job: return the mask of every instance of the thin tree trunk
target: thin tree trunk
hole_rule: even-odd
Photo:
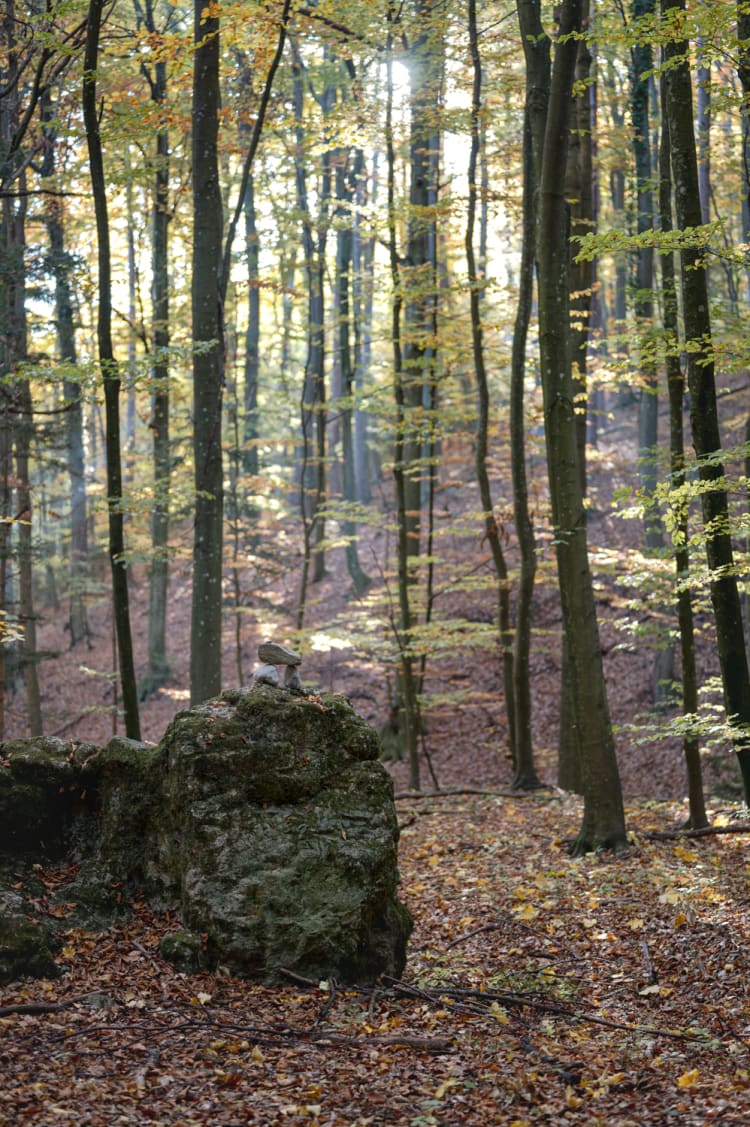
[[[170,403],[170,377],[168,353],[170,341],[169,310],[169,135],[165,117],[157,130],[154,172],[152,223],[152,346],[153,350],[151,416],[154,503],[151,520],[151,562],[149,588],[148,657],[149,668],[148,689],[152,692],[168,680],[170,669],[167,653],[167,614],[169,579],[169,506],[171,482],[171,464],[169,425]],[[157,109],[165,108],[167,92],[167,72],[165,59],[157,59],[150,83],[151,97]],[[155,29],[152,0],[146,0],[146,28],[153,35]]]
[[[687,718],[696,716],[698,709],[698,686],[692,596],[689,586],[688,505],[681,493],[686,481],[683,423],[684,378],[679,353],[678,307],[673,254],[665,253],[660,256],[662,280],[664,329],[667,340],[666,370],[670,413],[670,466],[675,500],[673,504],[674,514],[673,551],[678,586],[677,599],[682,669],[682,712]],[[687,732],[683,738],[689,806],[689,824],[691,828],[700,828],[707,825],[698,737]],[[665,86],[663,78],[661,84],[662,112],[662,128],[660,153],[659,206],[661,231],[667,232],[672,229],[670,146],[669,128],[665,102]]]
[[[89,579],[87,520],[87,504],[84,455],[82,395],[80,381],[63,377],[63,400],[65,411],[66,464],[70,491],[70,544],[69,553],[70,581],[69,627],[71,648],[90,636],[86,607],[86,595]],[[77,364],[77,358],[69,259],[66,253],[63,204],[58,198],[50,195],[45,204],[45,218],[50,250],[50,258],[55,287],[55,321],[58,355],[64,363]],[[46,146],[40,174],[45,178],[53,178],[55,171],[56,134],[53,127],[54,109],[48,91],[42,99],[42,117]]]
[[[393,103],[393,68],[392,45],[394,10],[390,8],[389,15],[387,61],[386,124],[388,242],[393,292],[392,303],[391,336],[393,351],[393,375],[396,410],[396,433],[394,445],[394,477],[398,534],[397,558],[398,622],[393,624],[398,646],[397,674],[401,745],[409,765],[410,786],[417,791],[420,786],[420,769],[418,753],[419,705],[412,647],[413,643],[414,616],[412,609],[412,593],[416,578],[410,564],[412,550],[409,542],[410,528],[407,511],[407,473],[405,431],[406,425],[406,407],[404,361],[402,342],[403,289],[396,234],[395,191],[395,156],[392,121]]]
[[[372,495],[371,484],[372,474],[369,437],[369,413],[360,403],[368,381],[372,356],[372,330],[374,303],[374,260],[375,240],[371,233],[363,233],[363,210],[368,201],[367,174],[363,158],[358,154],[356,163],[359,170],[355,186],[355,206],[352,251],[352,283],[354,350],[354,388],[355,398],[354,421],[354,464],[356,501],[369,504]],[[372,184],[373,188],[371,202],[375,202],[375,188],[377,177],[377,152],[373,158]]]
[[[341,395],[343,400],[340,410],[342,449],[342,478],[344,502],[350,509],[356,503],[356,488],[353,433],[353,408],[354,374],[350,336],[352,316],[351,307],[353,239],[352,220],[352,206],[354,198],[354,185],[352,181],[359,173],[359,165],[348,166],[354,151],[341,150],[337,156],[336,173],[336,200],[344,207],[339,209],[339,223],[336,238],[335,298],[334,305],[336,314],[335,347]],[[360,563],[357,542],[357,523],[348,515],[340,524],[344,536],[347,567],[356,595],[363,593],[371,582]]]
[[[113,615],[116,629],[126,733],[129,738],[140,739],[140,723],[130,620],[128,582],[123,531],[121,453],[120,444],[119,402],[121,379],[113,353],[111,334],[111,270],[106,191],[96,96],[96,75],[103,0],[90,0],[84,64],[83,110],[88,149],[91,181],[96,217],[98,246],[99,284],[98,338],[99,360],[104,386],[106,418],[107,485],[110,558],[113,596]]]
[[[482,68],[477,29],[476,1],[469,0],[468,25],[473,74],[471,126],[471,143],[468,174],[468,206],[465,236],[465,246],[469,283],[472,346],[478,401],[475,465],[484,518],[485,534],[492,555],[497,582],[498,622],[509,745],[514,766],[514,786],[520,788],[539,786],[531,754],[530,727],[524,734],[523,758],[519,744],[515,710],[513,636],[510,605],[510,582],[493,503],[487,460],[489,417],[489,393],[484,351],[481,300],[482,281],[478,271],[474,245],[477,204],[477,176],[479,169],[480,141],[480,121],[482,110]]]
[[[681,252],[682,293],[687,353],[687,375],[691,401],[691,423],[693,443],[698,460],[707,562],[711,575],[711,596],[716,624],[718,649],[724,692],[724,701],[743,782],[745,801],[750,803],[750,738],[746,732],[750,721],[750,685],[738,587],[734,567],[726,490],[720,486],[725,472],[720,460],[721,443],[718,418],[706,272],[701,251],[688,247]],[[693,118],[693,98],[687,42],[677,41],[665,44],[666,105],[670,137],[677,227],[681,230],[701,225],[698,169]],[[662,14],[669,17],[684,10],[684,0],[662,0]]]
[[[204,0],[196,0],[194,11],[194,41],[192,143],[194,236],[192,263],[193,382],[195,507],[191,633],[191,703],[195,705],[220,693],[222,677],[223,468],[222,463],[222,402],[224,379],[224,336],[221,288],[222,240],[222,207],[218,163],[220,32],[219,17],[206,12]]]
[[[249,175],[244,203],[245,235],[248,287],[248,319],[245,338],[243,442],[242,462],[245,474],[254,478],[259,472],[259,421],[258,406],[260,330],[259,247],[259,240],[256,219],[254,176]]]

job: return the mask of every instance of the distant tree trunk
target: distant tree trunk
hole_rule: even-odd
[[[136,446],[136,432],[137,335],[136,331],[137,311],[137,301],[136,228],[136,206],[134,198],[130,148],[126,143],[124,150],[126,173],[125,193],[126,209],[127,278],[128,294],[128,314],[127,359],[125,385],[125,423],[124,427],[125,467],[125,480],[132,483]]]
[[[302,447],[300,473],[301,513],[304,537],[302,572],[298,602],[297,629],[302,629],[307,599],[307,591],[311,565],[313,581],[322,579],[325,567],[325,555],[315,547],[321,543],[326,528],[323,510],[326,488],[325,455],[325,313],[324,294],[327,221],[325,213],[330,197],[330,177],[329,154],[323,154],[321,167],[320,204],[317,226],[318,239],[316,243],[307,185],[305,138],[303,123],[304,89],[303,62],[295,50],[293,77],[296,151],[295,156],[295,179],[297,203],[302,222],[302,243],[307,285],[308,306],[307,315],[307,353],[301,400]],[[324,109],[331,96],[328,88],[323,95]]]
[[[570,349],[568,275],[568,220],[560,171],[565,165],[572,87],[577,49],[575,35],[581,27],[581,0],[564,0],[560,8],[560,31],[550,83],[539,182],[539,203],[536,250],[539,303],[540,356],[546,428],[548,471],[564,626],[569,652],[575,720],[578,729],[584,797],[583,824],[573,849],[576,853],[595,848],[622,848],[626,842],[623,805],[608,706],[591,573],[589,569],[585,514],[579,462]],[[538,0],[517,0],[527,60],[533,53],[528,39],[540,25]]]
[[[636,252],[636,289],[634,307],[637,326],[639,389],[639,464],[640,486],[645,503],[644,522],[645,551],[656,556],[664,553],[664,530],[655,492],[659,480],[658,419],[659,411],[658,372],[654,340],[654,251],[652,246],[642,245]],[[638,235],[654,229],[653,171],[654,167],[651,150],[650,102],[653,83],[653,54],[650,41],[646,40],[635,43],[632,49],[632,79],[631,102],[636,181],[636,225]],[[658,637],[652,674],[652,698],[655,705],[664,706],[669,702],[674,674],[674,646],[667,637]],[[634,21],[650,20],[656,9],[655,0],[633,0],[632,9]]]
[[[25,262],[26,180],[23,172],[19,179],[19,199],[3,199],[3,249],[5,261],[4,302],[3,316],[5,345],[2,368],[11,382],[10,393],[15,419],[12,426],[15,450],[16,503],[17,507],[19,620],[23,632],[22,651],[22,665],[27,702],[29,731],[32,736],[42,735],[42,717],[39,684],[33,585],[32,508],[30,474],[30,453],[34,432],[33,412],[30,386],[27,378],[18,374],[18,368],[26,359],[27,338]]]
[[[698,173],[701,219],[705,225],[710,219],[711,177],[711,144],[710,140],[711,124],[711,74],[710,65],[705,62],[705,45],[700,38],[697,45],[698,54],[696,119],[698,142]],[[701,6],[705,5],[705,0],[700,0]]]
[[[90,639],[86,607],[86,593],[89,577],[87,522],[87,504],[84,455],[82,398],[80,381],[64,377],[63,384],[63,399],[65,410],[66,463],[70,492],[70,544],[69,555],[70,577],[69,585],[70,593],[69,621],[71,649],[84,639]],[[57,197],[51,195],[45,203],[45,216],[50,252],[50,263],[55,285],[55,321],[58,355],[62,361],[75,365],[77,361],[71,282],[71,262],[66,252],[63,204]],[[46,143],[41,169],[42,177],[51,179],[55,173],[56,136],[53,125],[54,111],[48,91],[42,99],[42,119]]]
[[[374,293],[373,276],[375,241],[371,233],[364,231],[363,211],[369,198],[367,186],[368,178],[363,158],[358,154],[356,165],[358,169],[355,185],[355,204],[352,249],[352,289],[354,348],[354,384],[355,400],[353,445],[354,449],[355,497],[359,502],[368,503],[372,497],[371,484],[372,473],[369,436],[369,412],[359,403],[369,379],[372,356],[372,332]],[[377,152],[373,159],[372,181],[374,194],[377,170]]]
[[[339,150],[336,161],[336,199],[339,205],[339,223],[336,235],[335,298],[334,305],[336,314],[335,343],[336,364],[339,374],[340,393],[344,402],[339,406],[342,446],[342,479],[344,503],[351,508],[356,503],[356,482],[354,452],[353,417],[354,372],[350,333],[352,318],[351,304],[353,240],[352,219],[352,206],[354,198],[354,183],[359,172],[358,163],[349,164],[355,151]],[[357,540],[357,523],[350,515],[340,522],[344,537],[347,567],[355,593],[359,595],[369,586],[370,580],[360,564]]]
[[[151,417],[154,502],[151,520],[151,561],[149,591],[148,657],[149,670],[148,690],[153,691],[168,680],[170,669],[167,653],[167,613],[169,578],[169,507],[171,480],[171,464],[169,422],[170,406],[170,375],[168,353],[170,341],[169,308],[169,134],[165,115],[159,124],[156,137],[152,215],[152,375]],[[165,109],[167,90],[167,69],[165,60],[159,57],[149,78],[151,99],[159,111]],[[156,30],[153,11],[153,0],[145,0],[146,28],[152,35]]]
[[[16,469],[18,481],[17,491],[19,512],[18,527],[19,574],[19,611],[24,633],[23,650],[23,666],[27,703],[29,732],[31,736],[42,735],[43,727],[38,668],[36,617],[34,606],[33,585],[32,501],[30,478],[30,452],[34,429],[32,397],[28,379],[20,379],[17,389],[17,402],[19,418],[15,428]],[[24,321],[23,313],[19,308],[19,313]]]
[[[224,380],[223,312],[220,299],[223,222],[218,163],[220,26],[218,17],[207,13],[203,0],[196,0],[194,11],[194,36],[195,48],[193,74],[192,143],[194,236],[192,266],[192,320],[194,348],[193,369],[195,508],[191,637],[191,702],[195,705],[218,694],[221,688],[222,643],[223,481],[222,450],[222,400]]]
[[[514,786],[520,788],[539,786],[534,766],[530,737],[530,716],[525,717],[528,722],[521,749],[516,720],[513,638],[510,604],[510,580],[495,513],[487,461],[489,418],[489,391],[485,360],[481,306],[482,281],[477,264],[474,245],[480,148],[480,122],[482,111],[482,66],[479,46],[475,0],[468,0],[468,26],[473,75],[471,125],[471,143],[468,173],[468,204],[465,243],[469,285],[472,349],[477,387],[478,407],[475,466],[483,512],[485,535],[490,548],[496,573],[499,641],[503,672],[504,699],[508,728],[508,739],[514,766]]]
[[[409,570],[415,570],[421,549],[422,509],[427,478],[426,441],[435,389],[435,365],[436,359],[434,326],[437,300],[436,271],[437,222],[435,213],[440,149],[439,98],[442,80],[443,48],[437,24],[442,0],[412,0],[418,37],[409,45],[410,109],[409,134],[409,207],[407,223],[407,240],[400,272],[405,296],[403,325],[404,467],[406,538]]]
[[[528,500],[524,409],[525,399],[526,347],[532,308],[533,288],[535,215],[534,195],[536,182],[528,104],[524,113],[523,168],[523,239],[517,309],[514,327],[511,366],[510,417],[511,460],[514,500],[514,518],[520,558],[513,659],[513,683],[516,741],[515,787],[537,785],[538,781],[533,754],[531,688],[529,662],[531,645],[533,596],[536,567],[536,543]],[[527,100],[531,91],[527,88]]]
[[[637,250],[637,280],[635,300],[635,313],[638,329],[639,351],[638,369],[640,376],[639,411],[639,442],[640,484],[646,499],[645,530],[646,549],[652,551],[663,548],[663,532],[658,508],[652,501],[658,478],[657,468],[658,444],[658,375],[653,343],[654,305],[654,248],[645,244]],[[653,179],[649,110],[653,62],[651,44],[648,40],[637,43],[632,49],[632,91],[631,98],[637,198],[636,211],[637,233],[642,234],[654,228]],[[655,10],[655,0],[633,0],[632,9],[634,20],[640,20],[652,16]]]
[[[392,283],[391,338],[393,353],[393,385],[396,410],[394,452],[394,477],[398,534],[397,554],[398,618],[393,624],[398,650],[397,666],[399,727],[402,752],[409,764],[410,786],[417,791],[420,786],[420,767],[418,753],[419,707],[417,680],[413,650],[413,632],[416,621],[412,605],[415,575],[410,563],[413,554],[409,542],[410,527],[407,506],[407,471],[405,435],[407,410],[405,388],[404,356],[402,340],[403,288],[396,232],[395,195],[395,153],[392,118],[393,110],[393,68],[392,45],[394,12],[389,10],[386,107],[387,189],[388,239]]]
[[[258,404],[260,329],[259,247],[255,202],[255,183],[252,173],[248,179],[244,203],[246,256],[248,285],[248,318],[245,340],[243,445],[242,461],[245,474],[254,477],[259,473],[259,427]]]
[[[627,308],[627,253],[619,250],[614,257],[615,276],[612,309],[615,335],[619,337],[617,341],[617,351],[626,354],[628,350],[627,341],[623,336],[626,330]],[[615,225],[619,230],[627,227],[626,208],[626,175],[623,158],[619,155],[615,157],[617,162],[609,173],[610,200],[612,209],[615,214]],[[619,102],[615,68],[610,64],[609,68],[604,70],[604,79],[601,85],[607,94],[607,103],[612,124],[616,132],[621,130],[625,123],[625,113]]]
[[[0,402],[0,739],[5,737],[5,706],[8,676],[8,655],[12,638],[7,592],[8,588],[9,563],[12,522],[10,481],[12,474],[11,454],[12,442],[12,417],[9,403],[3,398]]]
[[[666,367],[670,414],[670,467],[675,498],[673,504],[674,514],[673,551],[678,586],[677,598],[682,668],[682,712],[687,717],[696,716],[698,709],[698,687],[692,597],[689,587],[688,504],[679,494],[686,481],[683,424],[684,377],[679,354],[678,306],[673,254],[660,254],[662,279],[664,328],[667,339]],[[700,828],[707,825],[698,736],[687,732],[683,738],[689,806],[689,824],[691,828]],[[665,103],[665,82],[661,78],[662,126],[660,154],[659,197],[660,227],[663,232],[672,231],[671,179],[669,126]]]
[[[107,487],[109,530],[109,550],[112,576],[113,604],[126,732],[128,737],[140,740],[140,723],[130,621],[128,583],[123,531],[122,484],[119,413],[120,379],[118,367],[113,354],[111,334],[111,270],[106,191],[96,97],[96,75],[103,0],[90,0],[84,63],[83,112],[88,148],[91,181],[97,225],[99,276],[98,348],[104,389],[106,417]]]
[[[715,619],[726,712],[734,733],[734,744],[743,781],[745,801],[750,804],[750,739],[747,727],[750,723],[750,681],[730,532],[727,493],[721,485],[725,470],[719,459],[721,448],[706,273],[702,253],[692,247],[681,251],[682,292],[687,353],[687,373],[691,402],[691,422],[693,443],[698,460],[707,561],[711,576],[711,596]],[[701,225],[698,169],[693,118],[693,99],[687,42],[681,40],[665,44],[666,107],[670,137],[677,227],[681,230]],[[684,11],[684,0],[660,0],[663,16]]]

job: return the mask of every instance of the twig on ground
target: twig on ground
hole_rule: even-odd
[[[750,833],[750,822],[733,825],[717,825],[693,829],[686,827],[678,827],[670,831],[643,831],[637,836],[650,840],[664,841],[685,838],[694,838],[718,835]]]

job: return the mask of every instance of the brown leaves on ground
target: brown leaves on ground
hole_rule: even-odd
[[[57,960],[66,968],[58,981],[13,983],[0,996],[0,1021],[0,1123],[94,1127],[112,1124],[230,1127],[248,1124],[580,1124],[745,1124],[750,1121],[747,879],[746,838],[740,834],[656,842],[646,836],[685,811],[651,805],[628,811],[635,843],[626,855],[570,859],[565,845],[577,828],[581,813],[575,800],[548,792],[525,797],[462,795],[400,801],[402,892],[417,921],[404,979],[361,992],[329,983],[268,987],[216,973],[185,977],[159,958],[159,940],[176,922],[136,904],[131,918],[103,936],[69,931]]]

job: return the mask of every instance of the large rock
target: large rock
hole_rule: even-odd
[[[380,973],[398,975],[403,967],[412,918],[397,897],[397,825],[390,777],[378,760],[378,737],[344,699],[335,696],[307,697],[258,683],[251,690],[226,692],[221,698],[177,715],[158,748],[116,738],[101,750],[49,740],[13,741],[0,751],[0,858],[74,857],[81,862],[77,877],[55,894],[67,904],[78,903],[76,926],[105,926],[122,906],[123,891],[142,889],[156,905],[179,907],[186,929],[163,949],[184,967],[219,963],[236,972],[278,979],[288,970],[315,979],[332,976],[347,982],[371,983]],[[0,927],[0,973],[22,973],[10,939]],[[51,965],[45,934],[40,933],[40,954],[26,970],[31,974]],[[0,901],[0,914],[16,934],[18,910]]]
[[[397,825],[390,777],[378,761],[378,736],[341,697],[302,697],[259,683],[251,691],[226,693],[218,700],[176,716],[160,747],[166,769],[151,883],[161,881],[164,896],[178,890],[184,924],[203,936],[207,957],[239,972],[278,978],[287,969],[311,978],[333,977],[350,982],[372,982],[380,973],[400,974],[412,919],[397,898]]]

